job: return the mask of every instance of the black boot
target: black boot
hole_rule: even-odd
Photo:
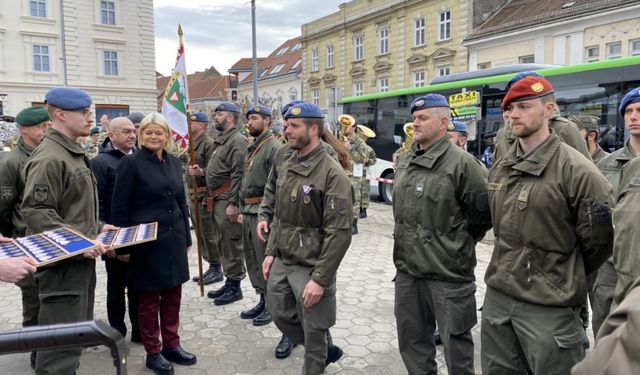
[[[166,359],[170,361],[184,366],[188,366],[193,365],[197,363],[197,358],[194,354],[186,352],[182,347],[178,346],[179,347],[168,349],[163,349],[162,354]]]
[[[146,360],[146,367],[150,369],[155,373],[159,375],[174,375],[174,368],[172,364],[160,353],[154,354],[148,354]]]
[[[339,347],[335,345],[331,344],[332,345],[328,346],[327,353],[327,357],[325,365],[326,366],[337,361],[341,358],[343,354],[343,350]]]
[[[283,335],[275,350],[275,357],[279,359],[283,359],[288,357],[291,353],[293,349],[296,345],[292,343],[290,339],[287,336]]]
[[[353,220],[352,231],[352,235],[354,235],[358,234],[357,221],[356,219]]]
[[[217,298],[222,296],[230,285],[231,281],[228,277],[224,284],[221,288],[207,292],[207,297],[213,299]]]
[[[367,218],[367,213],[366,208],[360,208],[359,218]]]
[[[242,311],[240,314],[241,319],[253,319],[260,315],[265,309],[265,303],[264,294],[260,294],[260,300],[257,305],[250,309]]]
[[[435,345],[442,345],[442,339],[440,334],[439,329],[436,329],[435,333],[434,331],[434,339]]]
[[[253,325],[256,326],[260,326],[268,324],[272,322],[272,318],[268,310],[265,308],[260,315],[259,315],[253,319]]]
[[[32,351],[30,355],[30,364],[31,368],[35,370],[36,366],[36,361],[37,353],[36,351]]]
[[[229,284],[225,291],[223,295],[213,300],[215,305],[224,305],[229,304],[242,299],[243,297],[240,285],[240,280],[231,280],[227,279]]]
[[[209,269],[208,271],[207,269],[208,274],[207,275],[203,275],[203,284],[205,285],[209,285],[217,282],[221,282],[222,281],[224,277],[219,264],[215,265],[211,265]]]

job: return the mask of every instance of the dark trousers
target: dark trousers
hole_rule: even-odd
[[[107,313],[109,324],[125,337],[127,332],[127,327],[124,320],[126,311],[125,294],[128,300],[129,318],[132,330],[131,337],[139,336],[138,317],[138,295],[136,292],[129,290],[125,293],[129,267],[129,263],[121,261],[116,258],[105,258],[105,267],[107,275]]]
[[[162,348],[171,349],[180,346],[180,338],[178,334],[182,284],[174,288],[157,291],[147,292],[139,292],[139,324],[142,341],[146,351],[149,354],[155,354],[160,352]],[[161,334],[162,343],[159,338]]]

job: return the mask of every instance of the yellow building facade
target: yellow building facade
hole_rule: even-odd
[[[467,50],[461,46],[461,42],[470,33],[472,22],[472,0],[354,0],[340,5],[339,11],[303,25],[302,30],[303,56],[302,60],[303,98],[320,106],[332,122],[342,113],[338,100],[343,97],[361,95],[429,84],[434,77],[467,71]]]

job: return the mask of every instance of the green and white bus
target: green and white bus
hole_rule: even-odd
[[[342,98],[343,113],[352,115],[359,124],[364,124],[376,132],[376,137],[367,141],[375,150],[379,161],[372,168],[372,192],[377,192],[383,201],[390,202],[394,175],[391,161],[393,153],[399,148],[405,137],[402,125],[411,121],[410,104],[418,96],[432,92],[447,96],[455,113],[455,119],[465,122],[469,128],[468,151],[478,156],[482,154],[499,128],[503,126],[501,103],[504,96],[506,83],[518,72],[534,70],[549,80],[554,87],[562,116],[588,114],[600,117],[602,126],[601,133],[606,133],[604,147],[613,150],[621,147],[625,138],[624,123],[617,110],[624,94],[632,88],[640,86],[640,56],[624,58],[569,66],[517,65],[476,71],[435,78],[428,86],[401,89],[366,95]]]

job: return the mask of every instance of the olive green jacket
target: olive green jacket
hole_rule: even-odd
[[[473,156],[462,149],[451,144],[447,134],[424,151],[419,150],[416,141],[407,152],[401,154],[396,165],[395,183],[393,191],[394,233],[394,246],[393,257],[396,268],[415,277],[452,282],[466,282],[474,280],[474,270],[476,263],[475,245],[491,227],[491,219],[487,198],[487,171],[475,161]]]
[[[620,303],[628,293],[632,284],[640,275],[640,232],[638,228],[640,221],[640,158],[635,158],[626,164],[621,172],[617,197],[617,203],[614,210],[613,221],[615,229],[615,235],[613,253],[613,262],[618,276],[618,280],[614,294],[614,306]]]
[[[24,183],[21,176],[21,172],[27,160],[33,151],[31,147],[25,144],[22,138],[20,137],[17,145],[5,158],[0,161],[0,233],[5,236],[10,237],[23,237],[26,229],[20,205],[24,188]]]
[[[614,197],[618,192],[622,168],[630,161],[635,158],[635,154],[630,147],[629,140],[624,143],[624,147],[611,153],[600,160],[597,164],[602,173],[612,186]]]
[[[597,149],[594,155],[592,155],[593,162],[597,165],[603,158],[609,155],[609,153],[603,150],[601,146],[597,144],[596,145]]]
[[[576,124],[566,118],[560,116],[559,110],[555,110],[549,120],[549,127],[560,139],[563,142],[575,149],[590,160],[591,156],[588,150],[585,139],[581,136],[578,128]],[[512,135],[510,122],[508,122],[496,133],[494,156],[493,160],[497,162],[508,150],[518,137]]]
[[[247,146],[247,142],[245,138],[235,126],[223,133],[218,133],[219,135],[214,141],[214,145],[212,154],[206,169],[206,184],[209,189],[215,189],[219,187],[227,180],[231,180],[231,187],[229,191],[222,194],[215,199],[228,200],[230,204],[239,205],[239,201],[242,178],[244,153]]]
[[[333,284],[337,270],[351,242],[353,194],[350,181],[338,163],[327,154],[323,147],[317,147],[303,159],[299,159],[295,151],[281,164],[276,164],[272,170],[276,180],[276,190],[275,215],[265,255],[280,257],[284,264],[311,267],[311,278],[322,286],[327,287]]]
[[[263,197],[269,174],[272,168],[276,154],[283,146],[271,133],[267,131],[257,138],[247,147],[244,157],[244,169],[241,188],[241,211],[245,214],[258,214],[260,204],[245,205],[243,199],[248,198]],[[256,147],[269,137],[272,138],[261,145],[256,153],[252,156]]]
[[[548,139],[527,155],[518,156],[518,141],[514,143],[508,151],[491,170],[489,177],[489,197],[495,236],[494,250],[485,275],[486,284],[516,298],[532,303],[551,306],[573,306],[582,304],[587,296],[586,276],[597,269],[611,254],[613,239],[613,230],[611,222],[611,188],[592,162],[564,143],[552,132]]]
[[[42,142],[33,152],[23,170],[23,179],[26,183],[21,207],[26,225],[26,235],[32,234],[65,226],[73,228],[90,238],[95,238],[99,231],[98,214],[99,216],[96,181],[91,171],[89,161],[85,155],[81,145],[54,129],[50,129]]]
[[[195,163],[206,172],[209,161],[213,153],[214,143],[213,139],[204,132],[202,135],[193,141]],[[196,183],[197,187],[206,187],[206,180],[205,176],[195,176]],[[193,177],[185,173],[185,180],[189,189],[193,189]],[[198,193],[198,200],[203,200],[207,193]],[[188,200],[192,200],[192,195],[189,193]]]

